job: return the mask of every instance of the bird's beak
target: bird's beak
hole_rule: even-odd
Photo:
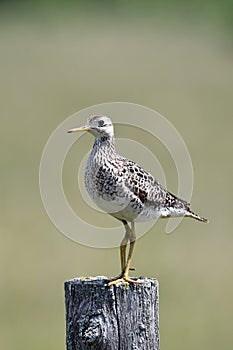
[[[89,131],[90,129],[90,127],[88,126],[81,126],[83,127],[75,128],[71,129],[66,132],[71,133],[83,131]]]

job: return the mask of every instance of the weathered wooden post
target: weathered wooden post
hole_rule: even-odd
[[[159,350],[159,327],[158,304],[158,281],[154,279],[141,278],[141,284],[123,283],[109,287],[107,286],[108,281],[106,277],[87,278],[78,278],[65,282],[66,322],[66,338],[67,350],[89,350],[93,349],[100,350]]]

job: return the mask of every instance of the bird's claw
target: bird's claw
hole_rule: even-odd
[[[130,277],[126,276],[121,276],[123,277],[118,277],[112,280],[110,280],[110,283],[109,281],[108,286],[117,285],[119,283],[125,283],[123,284],[127,283],[140,284],[141,282],[137,280],[131,279]]]

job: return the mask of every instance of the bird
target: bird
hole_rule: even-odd
[[[92,134],[95,138],[93,147],[86,164],[84,180],[86,189],[90,197],[98,207],[115,218],[121,221],[125,229],[125,234],[123,239],[120,244],[120,249],[121,271],[119,275],[109,280],[108,286],[119,284],[119,282],[140,283],[138,279],[129,278],[129,273],[136,239],[135,228],[135,222],[155,220],[159,218],[180,217],[189,217],[205,223],[209,220],[200,216],[190,209],[190,203],[184,200],[179,198],[167,190],[158,182],[156,178],[133,161],[122,156],[117,153],[114,132],[114,127],[110,118],[105,115],[92,115],[87,120],[84,126],[68,130],[68,133],[72,133],[86,131]],[[125,253],[129,244],[128,255]]]

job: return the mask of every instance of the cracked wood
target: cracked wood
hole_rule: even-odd
[[[128,284],[120,283],[119,285],[108,287],[108,281],[106,277],[99,277],[95,278],[85,279],[79,278],[65,282],[66,320],[66,338],[67,350],[126,350],[130,349],[139,350],[159,350],[158,302],[158,282],[154,279],[141,278],[141,284]]]

